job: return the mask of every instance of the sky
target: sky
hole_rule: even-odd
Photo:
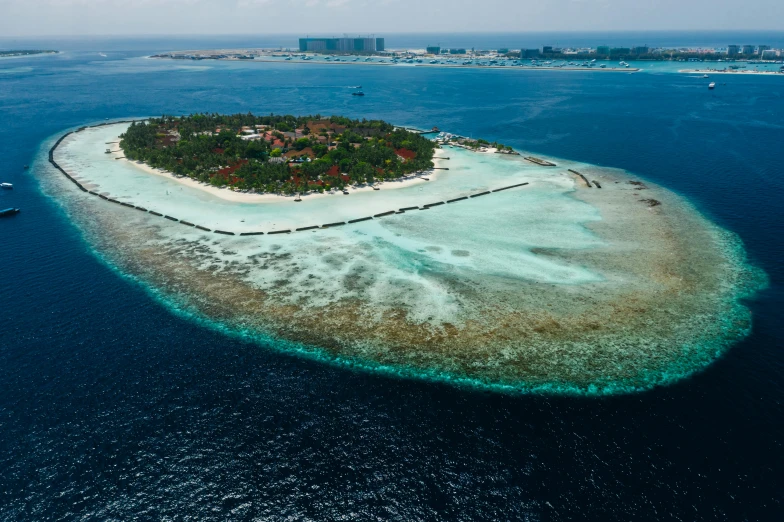
[[[265,33],[327,35],[420,32],[618,31],[641,30],[784,30],[784,0],[754,0],[747,2],[732,0],[368,0],[0,0],[0,35],[7,37],[59,35],[177,35],[213,34],[218,35]]]

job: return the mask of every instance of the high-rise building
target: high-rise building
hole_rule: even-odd
[[[739,46],[737,45],[728,45],[727,50],[727,55],[730,56],[735,56],[739,54]]]
[[[742,48],[742,54],[746,56],[750,56],[755,54],[755,46],[753,45],[743,45]]]
[[[299,48],[301,52],[311,51],[312,52],[375,52],[384,50],[384,38],[362,37],[345,37],[341,38],[299,38]]]
[[[553,47],[551,46],[543,46],[542,49],[542,54],[549,54],[553,52]]]
[[[436,55],[440,54],[441,50],[440,46],[428,46],[426,49],[427,54],[431,54]]]
[[[632,49],[632,54],[639,55],[644,55],[649,53],[649,47],[647,46],[637,46]]]
[[[757,52],[761,57],[764,52],[764,51],[772,49],[770,45],[759,45],[757,49],[759,50]]]
[[[610,54],[610,50],[609,46],[598,46],[596,49],[596,54],[601,55],[608,55]]]

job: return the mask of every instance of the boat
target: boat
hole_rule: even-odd
[[[111,151],[108,147],[105,151],[106,154],[110,154],[111,152]]]
[[[378,186],[374,185],[372,186],[373,190],[380,190],[380,188]]]
[[[701,77],[704,78],[708,78],[710,77],[706,74],[705,74]]]
[[[354,96],[362,96],[366,95],[363,93],[365,92],[359,91],[351,93]]]
[[[20,212],[20,209],[16,208],[9,208],[1,210],[0,211],[0,217],[7,217],[15,215]]]
[[[11,183],[3,182],[4,183],[0,183],[0,188],[7,189],[13,189],[13,185]]]
[[[342,191],[344,195],[348,195],[349,193],[349,191],[344,189],[343,191]]]
[[[708,86],[708,89],[714,89],[715,87],[715,82],[711,82]]]

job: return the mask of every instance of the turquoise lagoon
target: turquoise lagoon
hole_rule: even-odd
[[[56,189],[65,205],[100,254],[123,271],[136,276],[170,304],[229,332],[279,339],[283,349],[355,367],[505,390],[595,394],[639,390],[674,381],[703,367],[750,330],[750,314],[739,300],[761,285],[760,275],[746,265],[742,247],[734,236],[710,223],[681,197],[622,172],[554,158],[558,167],[541,167],[516,156],[475,153],[448,146],[438,151],[439,165],[449,168],[428,173],[429,181],[385,182],[380,190],[352,189],[350,194],[305,195],[299,203],[289,197],[242,194],[190,184],[106,153],[107,146],[113,150],[125,124],[89,128],[66,138],[54,154],[57,162],[90,190],[207,228],[240,233],[285,230],[351,220],[399,209],[449,200],[524,182],[525,186],[422,210],[412,210],[343,226],[275,235],[226,236],[189,227],[66,188]],[[567,169],[580,170],[603,187],[589,189]]]

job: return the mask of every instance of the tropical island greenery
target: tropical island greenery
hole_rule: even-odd
[[[150,166],[216,186],[270,193],[292,193],[306,191],[322,191],[354,184],[371,184],[378,180],[393,179],[433,168],[432,161],[437,144],[417,133],[402,129],[380,120],[354,120],[339,116],[323,117],[319,115],[300,117],[281,115],[257,116],[249,113],[232,115],[198,114],[179,117],[165,116],[131,124],[121,137],[120,146],[127,159],[143,162]]]

